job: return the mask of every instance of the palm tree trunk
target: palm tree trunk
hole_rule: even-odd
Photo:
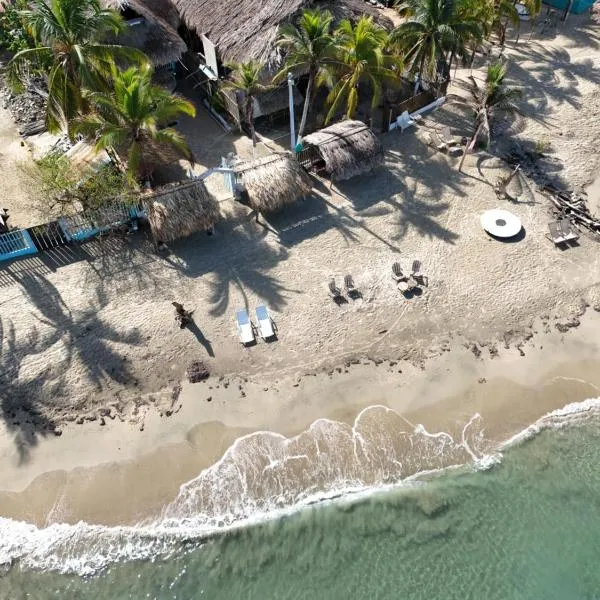
[[[473,46],[471,55],[469,63],[469,66],[472,72],[474,62],[476,54],[477,48],[476,42]]]
[[[562,22],[565,22],[572,8],[574,0],[569,0],[562,17]]]
[[[506,38],[506,34],[508,25],[508,18],[505,23],[501,25],[501,35],[500,40],[501,52],[505,51],[504,50]]]
[[[308,82],[301,120],[298,132],[298,139],[302,139],[306,125],[309,110],[312,97],[312,92],[314,84],[315,77],[315,73],[313,69],[309,70],[309,77]]]
[[[536,16],[533,16],[531,20],[531,27],[529,37],[528,39],[531,40],[535,30],[536,22]]]
[[[450,78],[451,71],[453,62],[454,62],[456,51],[456,46],[454,45],[448,61],[448,78]],[[455,72],[455,77],[456,75],[456,70]],[[458,67],[458,62],[457,65]]]
[[[467,155],[471,146],[473,146],[479,134],[481,127],[481,123],[476,129],[474,133],[469,142],[465,148],[463,155],[459,164],[458,171],[462,173],[462,168]]]
[[[253,105],[253,96],[247,96],[246,101],[246,118],[250,131],[252,140],[253,148],[255,148],[256,144],[256,135],[254,126]]]
[[[415,96],[419,91],[419,90],[422,86],[423,75],[424,65],[425,67],[426,54],[427,53],[423,52],[420,63],[418,76],[419,80],[418,87],[415,88]]]

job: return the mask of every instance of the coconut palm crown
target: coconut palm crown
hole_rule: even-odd
[[[299,139],[303,136],[315,88],[323,84],[326,80],[325,65],[332,60],[334,48],[334,39],[331,33],[332,15],[329,11],[315,10],[304,10],[296,25],[288,24],[281,28],[278,44],[287,51],[286,61],[284,67],[275,77],[275,81],[280,81],[290,72],[294,74],[308,74],[308,81],[302,115],[298,133]]]
[[[46,77],[48,90],[46,125],[51,132],[68,131],[69,121],[79,114],[84,106],[84,89],[101,89],[107,86],[107,79],[114,61],[134,61],[140,64],[148,60],[139,50],[106,43],[106,39],[119,33],[125,25],[118,13],[100,8],[98,0],[51,0],[47,3],[43,0],[32,0],[30,9],[20,12],[24,23],[35,39],[36,47],[20,51],[13,57],[8,66],[9,81],[17,92],[22,90],[31,76],[40,75]]]
[[[446,53],[451,57],[446,66],[450,68],[455,55],[465,59],[467,54],[465,47],[468,42],[479,39],[482,33],[481,26],[477,21],[465,17],[465,11],[461,10],[460,0],[407,0],[396,7],[400,14],[409,18],[390,33],[390,43],[396,45],[404,54],[410,72],[433,80],[440,62],[446,61]]]
[[[94,139],[97,150],[110,150],[124,161],[126,171],[133,182],[147,179],[159,164],[171,162],[178,157],[193,159],[192,153],[184,137],[168,124],[182,114],[195,116],[195,106],[187,100],[152,83],[152,69],[148,64],[140,68],[132,67],[122,72],[114,66],[112,72],[113,86],[109,91],[95,92],[89,98],[91,113],[74,121],[73,130]]]
[[[372,100],[371,108],[376,107],[381,99],[383,82],[397,77],[401,67],[400,57],[384,52],[388,45],[388,36],[385,30],[376,25],[371,18],[363,16],[354,25],[348,20],[342,20],[335,32],[336,53],[334,62],[327,65],[327,74],[330,91],[327,100],[329,111],[326,117],[326,123],[331,121],[345,102],[345,118],[352,118],[357,110],[359,99],[359,85],[364,84],[369,85]]]

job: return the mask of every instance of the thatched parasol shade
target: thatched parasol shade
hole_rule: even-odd
[[[303,137],[303,143],[305,147],[314,146],[324,161],[327,173],[336,180],[344,180],[369,171],[382,164],[383,160],[383,149],[381,143],[369,127],[362,122],[351,120],[345,120]]]
[[[220,215],[217,201],[209,194],[202,180],[194,180],[187,182],[164,187],[157,191],[144,197],[143,204],[146,210],[154,239],[158,241],[166,242],[187,236],[197,231],[205,231],[211,229],[218,220]]]
[[[286,205],[294,202],[299,198],[310,193],[312,185],[309,177],[302,167],[288,153],[278,153],[251,161],[239,163],[233,168],[246,191],[252,208],[262,213],[274,212]]]
[[[117,11],[130,9],[143,18],[144,22],[126,28],[116,39],[119,44],[136,48],[145,53],[153,64],[158,67],[179,60],[187,50],[187,46],[177,31],[178,17],[174,9],[167,10],[169,6],[168,2],[155,1],[151,2],[138,0],[102,0],[102,5]]]

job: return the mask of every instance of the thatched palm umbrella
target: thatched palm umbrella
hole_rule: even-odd
[[[299,163],[286,153],[276,153],[251,161],[238,163],[234,168],[238,179],[247,193],[251,207],[259,213],[268,213],[276,211],[310,193],[312,185],[309,177]]]
[[[202,180],[193,180],[188,182],[167,186],[144,197],[143,202],[155,241],[168,242],[191,234],[197,231],[206,231],[211,229],[218,220],[220,215],[217,201],[207,190]]]
[[[306,148],[314,147],[316,151],[325,164],[325,169],[331,178],[337,180],[344,180],[369,171],[382,164],[383,160],[383,148],[379,140],[366,124],[360,121],[350,120],[345,120],[313,133],[304,137],[303,143]]]

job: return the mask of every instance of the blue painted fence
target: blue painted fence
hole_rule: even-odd
[[[44,250],[66,242],[83,241],[127,224],[146,216],[142,206],[120,203],[116,203],[97,210],[65,217],[59,218],[57,223],[39,226],[30,229],[36,236],[39,232],[38,241],[39,249]],[[39,251],[28,230],[15,230],[0,235],[0,261],[9,260],[27,255],[35,254]],[[53,232],[52,240],[46,240],[43,235],[47,233],[48,225],[53,225],[60,230]]]
[[[70,241],[82,241],[126,224],[132,220],[146,215],[140,206],[134,206],[122,203],[117,203],[89,212],[61,218],[58,221],[66,237]]]
[[[24,230],[15,230],[0,235],[0,261],[5,260],[10,260],[18,257],[37,253],[37,249],[29,233]]]

